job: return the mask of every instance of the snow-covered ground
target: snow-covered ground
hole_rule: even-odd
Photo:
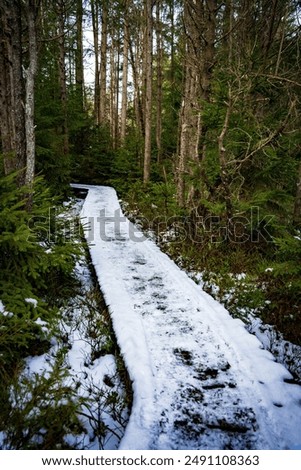
[[[225,309],[198,286],[132,224],[123,215],[114,189],[109,187],[75,185],[89,190],[81,213],[85,234],[101,288],[110,311],[118,342],[133,383],[134,400],[131,416],[119,449],[286,449],[301,448],[301,387],[293,383],[291,374],[266,351],[256,337],[248,333],[240,320],[233,319]]]
[[[84,427],[82,434],[69,434],[65,440],[73,448],[88,450],[114,450],[118,447],[128,416],[128,410],[124,403],[124,390],[117,370],[116,357],[112,354],[99,354],[108,339],[100,329],[103,321],[101,312],[93,297],[93,283],[86,259],[82,257],[76,264],[76,275],[82,286],[82,294],[77,296],[61,309],[61,318],[57,337],[52,337],[52,347],[47,353],[37,356],[27,358],[26,363],[25,374],[31,376],[35,374],[48,376],[51,372],[54,364],[58,357],[64,356],[62,367],[67,370],[62,384],[74,391],[74,396],[83,399],[79,417]],[[98,336],[94,335],[97,330]]]
[[[299,384],[301,384],[301,346],[293,343],[285,339],[282,333],[274,326],[263,322],[260,317],[260,313],[262,309],[263,304],[252,307],[241,306],[236,304],[235,293],[235,288],[243,289],[247,292],[255,288],[254,283],[250,284],[245,283],[246,274],[243,273],[234,275],[229,274],[236,283],[236,287],[233,287],[221,293],[219,287],[212,278],[205,280],[202,272],[192,271],[186,271],[189,277],[193,279],[201,288],[211,295],[227,309],[228,308],[232,317],[239,318],[243,321],[248,332],[255,335],[259,340],[263,348],[271,352],[274,356],[276,361],[284,365],[291,373]],[[265,304],[270,303],[269,299],[264,301]],[[215,274],[213,272],[213,279]]]

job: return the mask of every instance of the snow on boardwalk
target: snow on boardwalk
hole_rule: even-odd
[[[141,233],[122,214],[114,188],[98,186],[80,186],[89,190],[82,211],[84,229],[100,286],[111,314],[113,325],[123,357],[133,382],[134,401],[131,416],[120,449],[283,449],[301,448],[301,387],[292,383],[292,377],[282,365],[276,363],[272,355],[261,348],[259,341],[245,330],[242,322],[231,318],[227,311],[202,290],[183,272],[150,240],[145,240]]]

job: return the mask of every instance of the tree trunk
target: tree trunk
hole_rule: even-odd
[[[12,73],[12,48],[11,27],[8,23],[8,18],[12,16],[4,5],[1,11],[0,40],[0,118],[1,134],[2,150],[4,157],[4,170],[5,174],[8,174],[16,169],[16,154],[14,146],[15,137],[14,107]]]
[[[199,77],[201,60],[200,54],[201,50],[201,35],[199,30],[202,19],[202,5],[199,4],[195,5],[193,1],[187,1],[184,6],[184,13],[185,43],[185,77],[179,129],[180,133],[179,140],[179,152],[177,174],[177,196],[178,202],[181,207],[185,206],[185,195],[186,191],[185,184],[185,174],[194,171],[194,167],[199,164],[199,144],[201,128],[201,120],[198,100],[201,90],[201,86]],[[191,178],[188,192],[190,201],[193,198],[195,190],[194,185]]]
[[[112,40],[112,43],[110,49],[110,91],[109,112],[110,128],[113,147],[115,150],[117,143],[117,139],[116,137],[117,133],[117,129],[116,114],[118,107],[118,95],[117,74],[116,70],[118,66],[115,62],[115,52],[116,54],[115,45],[115,41]]]
[[[63,143],[63,155],[68,155],[69,151],[68,121],[67,114],[67,95],[66,74],[66,70],[65,59],[66,55],[65,46],[65,22],[66,14],[65,9],[64,0],[58,0],[57,4],[58,14],[58,29],[59,63],[59,75],[60,97],[62,109],[63,119],[62,129]]]
[[[227,108],[223,125],[220,135],[218,137],[218,146],[219,154],[220,170],[220,174],[222,186],[222,193],[225,204],[227,221],[229,222],[232,218],[233,214],[233,210],[232,206],[230,184],[230,179],[228,174],[226,154],[225,141],[225,137],[228,130],[229,126],[230,117],[232,112],[232,102],[231,89],[229,89],[229,97],[227,105]]]
[[[170,2],[169,15],[170,13],[171,23],[170,27],[171,29],[171,44],[170,49],[171,47],[170,56],[170,79],[172,86],[175,84],[175,7],[174,2],[173,0]]]
[[[95,74],[94,83],[94,115],[95,123],[99,125],[100,108],[99,110],[100,102],[100,84],[99,61],[99,11],[98,4],[97,0],[91,0],[91,9],[92,19],[93,37],[94,49],[95,67],[94,76]]]
[[[293,220],[294,224],[299,225],[301,224],[301,163],[300,161],[299,168],[299,172],[298,176],[296,194],[295,198],[294,209]]]
[[[215,47],[214,47],[216,36],[216,24],[217,4],[217,0],[206,0],[207,7],[205,11],[205,17],[204,21],[205,25],[205,40],[203,56],[203,60],[202,81],[201,79],[203,97],[205,101],[210,101],[212,74],[214,66],[215,56]]]
[[[121,113],[120,134],[120,138],[121,144],[124,144],[126,135],[127,108],[128,88],[128,65],[129,43],[129,29],[128,6],[128,0],[125,0],[124,23],[123,53],[122,76],[122,94]]]
[[[190,55],[187,51],[186,60],[185,81],[183,97],[181,110],[180,121],[179,153],[177,173],[177,196],[178,202],[181,207],[185,207],[185,174],[189,172],[189,166],[193,161],[198,163],[199,126],[199,116],[197,112],[197,92],[199,83],[195,68],[190,64]],[[192,183],[190,183],[190,188],[189,193],[191,198],[192,193],[194,193],[194,188],[192,188]],[[187,50],[191,50],[189,46]]]
[[[24,98],[25,98],[24,81],[22,71],[22,14],[21,3],[16,1],[5,0],[2,5],[1,11],[0,54],[0,63],[1,67],[0,74],[0,100],[1,108],[0,112],[1,120],[1,129],[2,151],[4,155],[4,169],[6,175],[13,171],[18,170],[17,182],[19,186],[23,185],[25,180],[26,152],[25,125]]]
[[[77,0],[76,25],[76,53],[75,57],[76,77],[76,88],[78,103],[80,111],[83,111],[84,107],[84,78],[83,55],[83,0]]]
[[[117,51],[114,52],[117,53],[117,60],[115,66],[115,99],[115,109],[114,122],[115,120],[114,129],[115,133],[114,135],[114,139],[115,149],[116,149],[119,143],[119,109],[120,91],[119,87],[120,81],[120,43],[118,38],[116,42],[117,47]]]
[[[107,87],[106,86],[107,58],[107,52],[108,30],[108,9],[107,0],[103,0],[102,5],[101,28],[101,52],[100,75],[100,94],[99,117],[99,123],[102,124],[107,120],[107,116],[106,111],[107,111],[106,100]]]
[[[144,122],[144,112],[142,104],[141,96],[139,75],[138,68],[138,60],[135,59],[133,47],[132,43],[130,41],[129,45],[131,65],[133,75],[134,89],[134,103],[136,119],[136,124],[138,129],[141,136],[143,136],[145,131],[144,132],[145,127]],[[137,51],[136,56],[137,59],[139,55]]]
[[[151,145],[152,111],[152,0],[145,0],[145,16],[146,22],[145,35],[146,43],[145,84],[145,129],[144,152],[144,168],[143,179],[144,183],[148,183],[150,178],[151,160]]]
[[[287,0],[263,0],[262,13],[261,28],[262,32],[261,37],[261,44],[263,59],[265,63],[268,58],[271,47],[274,41],[276,31],[278,30],[282,17],[285,13],[286,6]]]
[[[156,46],[157,50],[157,63],[156,67],[157,75],[157,98],[156,121],[156,133],[157,155],[157,161],[159,164],[161,160],[162,148],[162,99],[163,95],[162,88],[163,81],[162,64],[163,59],[162,38],[161,13],[161,0],[157,0],[156,7],[156,38],[157,42]]]
[[[35,79],[37,71],[37,53],[36,30],[35,20],[36,10],[35,0],[28,0],[27,10],[28,10],[27,18],[28,26],[29,48],[29,64],[26,73],[26,89],[25,112],[26,149],[26,167],[25,184],[31,188],[34,180],[35,166],[35,137],[34,114],[34,107],[35,101],[34,96]]]

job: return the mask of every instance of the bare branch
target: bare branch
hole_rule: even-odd
[[[290,116],[294,108],[296,103],[296,99],[295,99],[291,101],[289,109],[287,114],[284,120],[275,131],[271,132],[271,134],[267,137],[260,140],[256,146],[255,149],[248,153],[246,155],[242,160],[232,160],[226,164],[229,165],[234,163],[238,164],[238,170],[242,165],[242,164],[249,160],[251,158],[258,152],[262,150],[281,134],[287,125]]]
[[[224,147],[224,139],[229,126],[229,122],[232,110],[232,101],[231,92],[229,89],[229,100],[227,104],[227,109],[226,113],[222,130],[218,138],[218,143],[220,159],[222,165],[224,168],[226,164],[225,159],[225,153],[226,151]]]
[[[271,79],[288,83],[292,84],[296,86],[301,87],[301,83],[298,82],[294,80],[292,80],[282,76],[270,74],[264,74],[260,73],[255,75],[258,76],[265,77]]]

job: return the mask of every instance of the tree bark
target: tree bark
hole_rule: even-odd
[[[35,169],[35,135],[34,114],[35,96],[34,91],[35,83],[35,79],[37,71],[37,52],[36,29],[35,21],[36,11],[36,0],[28,0],[27,10],[28,10],[27,18],[29,43],[29,64],[26,73],[26,89],[25,112],[26,151],[26,168],[25,183],[30,188],[32,187],[34,179]]]
[[[178,202],[181,207],[185,207],[186,201],[185,174],[192,171],[192,166],[199,165],[199,144],[201,128],[200,112],[198,104],[198,100],[201,92],[200,73],[201,55],[200,57],[201,45],[201,36],[199,29],[202,19],[202,5],[196,4],[191,0],[185,2],[183,19],[185,32],[185,48],[184,52],[185,60],[184,64],[185,68],[184,86],[179,129],[180,133],[179,140],[179,151],[177,173],[177,196]],[[195,189],[191,180],[188,193],[190,201],[194,196]]]
[[[81,112],[84,108],[84,78],[83,55],[83,0],[77,0],[76,23],[76,53],[75,57],[76,77],[76,88],[78,103]]]
[[[113,147],[115,150],[117,145],[118,125],[118,79],[119,57],[119,52],[116,48],[115,40],[112,39],[112,43],[110,49],[110,91],[109,112],[110,128]],[[115,56],[117,53],[117,63],[115,60]]]
[[[215,56],[215,49],[214,45],[216,36],[216,24],[217,4],[217,0],[206,0],[207,7],[205,11],[205,17],[204,21],[205,25],[205,33],[204,38],[205,40],[203,56],[203,61],[202,80],[201,80],[203,99],[206,101],[210,101],[212,74],[214,66]],[[198,32],[198,38],[201,32]]]
[[[1,134],[2,150],[4,157],[4,170],[5,174],[8,174],[16,169],[16,155],[14,145],[15,127],[13,111],[13,105],[14,101],[13,97],[12,66],[12,47],[11,28],[8,23],[8,19],[11,15],[5,4],[1,10],[0,41],[0,118]]]
[[[129,0],[125,0],[124,15],[124,26],[123,49],[122,77],[122,94],[121,113],[120,134],[120,138],[121,144],[124,144],[126,136],[127,114],[128,89],[128,65],[129,43],[129,28],[128,5]]]
[[[22,12],[21,3],[16,0],[5,0],[2,5],[1,12],[0,48],[1,54],[0,62],[1,68],[0,75],[1,131],[2,147],[2,151],[4,155],[4,167],[5,175],[18,170],[17,182],[19,186],[23,185],[25,180],[26,152],[24,101],[25,97],[24,80],[22,72]]]
[[[218,137],[218,148],[219,152],[220,172],[221,180],[222,184],[223,198],[225,203],[227,220],[228,222],[232,219],[233,213],[231,198],[231,192],[229,184],[229,178],[227,166],[226,152],[225,143],[225,137],[228,130],[229,126],[230,117],[232,112],[232,102],[231,89],[229,89],[229,97],[226,112],[222,129],[220,134]]]
[[[107,96],[106,76],[107,68],[107,52],[108,30],[108,9],[107,0],[103,0],[102,3],[101,26],[101,51],[100,74],[100,94],[99,117],[99,123],[102,124],[107,120],[107,108],[106,104]]]
[[[143,180],[145,184],[149,182],[150,177],[151,163],[151,140],[152,118],[152,0],[145,0],[145,18],[146,22],[145,35],[146,43],[145,84],[145,128],[144,151],[144,167]]]
[[[135,58],[132,41],[129,44],[130,56],[131,66],[133,75],[134,89],[134,103],[136,119],[136,125],[138,129],[141,136],[143,136],[145,131],[145,125],[144,112],[141,97],[141,90],[139,73],[138,68],[138,64],[139,60],[138,59],[139,55],[138,50]]]
[[[156,47],[157,61],[156,65],[157,79],[157,94],[156,125],[156,133],[157,155],[157,161],[159,164],[161,160],[162,148],[162,100],[163,94],[162,90],[163,80],[162,63],[163,59],[162,38],[161,15],[161,0],[157,0],[156,7]]]
[[[294,224],[299,225],[301,225],[301,160],[299,166],[299,171],[298,175],[296,193],[294,207],[293,220]]]
[[[99,11],[98,4],[97,0],[91,0],[91,6],[92,24],[93,32],[94,54],[95,61],[94,82],[94,119],[97,126],[99,123],[100,109],[99,111],[100,101],[100,84],[99,61]]]
[[[58,29],[59,63],[59,75],[60,97],[62,109],[63,119],[62,127],[63,145],[63,154],[66,156],[69,152],[69,139],[68,130],[67,107],[67,95],[66,74],[65,55],[66,57],[65,42],[65,22],[66,14],[64,0],[58,0],[57,4],[58,18]]]

